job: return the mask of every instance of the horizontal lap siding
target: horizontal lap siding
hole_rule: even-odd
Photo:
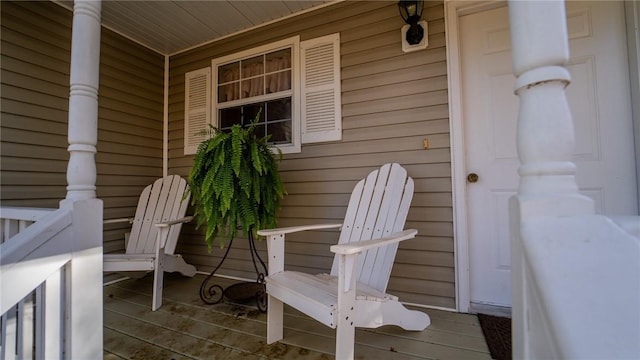
[[[51,2],[3,2],[1,7],[2,73],[1,171],[0,176],[2,205],[56,207],[66,194],[68,100],[72,12]],[[104,200],[106,218],[133,216],[138,197],[143,187],[162,175],[163,73],[165,58],[103,28],[101,37],[98,139],[96,159],[97,167],[97,196]],[[111,225],[105,228],[105,252],[123,249],[124,227]]]
[[[340,222],[343,218],[350,193],[355,183],[370,171],[386,162],[400,162],[416,182],[415,193],[406,227],[418,229],[418,237],[400,245],[388,290],[408,302],[455,308],[455,301],[451,175],[443,3],[426,3],[423,17],[429,21],[429,49],[406,54],[401,51],[400,29],[403,24],[395,2],[344,2],[171,57],[170,88],[169,160],[170,172],[188,175],[193,156],[183,156],[184,96],[184,73],[208,66],[211,59],[298,34],[304,40],[336,32],[341,34],[343,140],[338,142],[303,145],[301,154],[285,154],[280,167],[288,193],[284,200],[279,221],[280,226],[325,222]],[[319,231],[287,236],[287,268],[313,273],[330,271],[332,259],[329,246],[337,241],[337,231]],[[208,255],[202,236],[191,227],[186,227],[179,251],[202,270],[212,270],[224,252],[217,247]],[[237,240],[221,273],[241,277],[254,277],[246,240]],[[423,149],[424,138],[429,140],[430,149]],[[264,242],[257,246],[264,252]]]
[[[131,42],[112,32],[102,28],[99,124],[100,129],[98,151],[96,158],[99,173],[97,181],[98,195],[105,202],[105,218],[133,217],[138,200],[143,188],[162,175],[163,101],[164,57]],[[130,229],[127,224],[105,225],[105,252],[124,251],[124,233]]]
[[[66,193],[67,135],[71,17],[66,10],[53,4],[47,4],[3,2],[1,8],[1,82],[1,133],[0,196],[3,205],[34,206],[55,208]]]

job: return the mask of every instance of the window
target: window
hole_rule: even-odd
[[[214,73],[215,93],[213,121],[221,130],[229,129],[233,124],[249,125],[260,112],[256,130],[258,136],[271,135],[270,141],[284,152],[300,152],[299,118],[299,84],[295,79],[299,78],[298,54],[299,38],[295,37],[254,49],[212,60],[212,69]]]
[[[339,33],[301,42],[297,36],[256,48],[212,60],[212,67],[189,72],[185,76],[185,154],[193,154],[205,136],[202,131],[211,124],[223,130],[228,129],[234,124],[249,125],[260,111],[257,127],[258,135],[271,135],[270,141],[285,153],[301,152],[301,143],[333,141],[341,140],[341,107]]]

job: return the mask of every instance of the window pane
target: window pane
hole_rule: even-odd
[[[263,124],[257,124],[254,130],[254,134],[259,138],[266,136],[266,124],[262,123]]]
[[[271,122],[276,120],[291,119],[291,98],[285,98],[272,101],[266,102],[267,112],[267,122]]]
[[[280,70],[291,69],[291,48],[285,49],[270,53],[266,55],[266,71],[267,73],[276,71]]]
[[[263,77],[254,78],[247,80],[243,80],[242,85],[241,98],[245,98],[257,96],[264,94],[263,83]]]
[[[289,70],[278,72],[266,76],[266,94],[273,93],[277,93],[275,92],[290,90],[291,88],[291,74]]]
[[[239,99],[239,82],[234,82],[236,83],[231,83],[218,86],[218,103],[222,103],[225,102]]]
[[[225,130],[229,128],[233,125],[241,122],[242,114],[241,107],[235,107],[233,108],[221,109],[219,113],[220,124],[219,125],[220,129],[224,129]]]
[[[256,117],[259,111],[264,108],[264,103],[260,103],[256,104],[252,104],[243,106],[243,125],[247,125],[251,123]],[[264,122],[265,116],[264,109],[260,114],[260,119],[259,117],[258,122]]]
[[[227,83],[233,81],[240,81],[240,73],[239,69],[240,65],[240,62],[235,62],[219,67],[218,70],[218,84]]]
[[[280,122],[272,123],[268,123],[267,128],[267,133],[271,135],[270,143],[291,143],[291,122],[292,121],[288,120]]]
[[[245,79],[256,76],[264,74],[263,55],[260,55],[249,59],[242,60],[242,78]]]
[[[275,143],[291,143],[291,97],[286,98],[270,101],[266,103],[266,111],[267,117],[266,119],[267,133],[271,135],[270,142]]]

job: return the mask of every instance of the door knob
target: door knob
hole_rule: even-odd
[[[476,173],[469,173],[467,177],[467,181],[470,183],[476,183],[478,181],[479,177]]]

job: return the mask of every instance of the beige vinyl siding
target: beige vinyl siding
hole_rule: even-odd
[[[29,206],[56,208],[66,194],[68,100],[72,12],[51,2],[3,2],[1,6],[2,73],[1,104],[1,141],[0,176],[2,205]],[[138,197],[144,187],[162,174],[163,77],[164,57],[103,28],[101,35],[101,52],[98,123],[97,166],[97,196],[104,200],[105,218],[133,217]],[[105,252],[123,249],[125,226],[111,225],[104,229]]]
[[[388,289],[404,301],[455,309],[455,290],[452,198],[444,23],[442,2],[426,2],[423,16],[429,23],[429,49],[405,54],[401,51],[400,30],[403,23],[399,15],[396,2],[344,2],[277,23],[171,57],[170,86],[169,163],[170,171],[188,175],[193,157],[183,156],[184,72],[210,66],[210,59],[299,34],[303,40],[338,32],[341,36],[341,57],[343,141],[302,145],[302,153],[285,155],[280,167],[288,193],[281,209],[279,226],[342,221],[350,193],[357,180],[385,162],[398,162],[404,165],[417,184],[406,228],[417,228],[419,237],[401,244]],[[333,256],[328,249],[337,239],[337,231],[317,231],[287,236],[287,268],[313,273],[330,271]],[[202,236],[191,227],[187,227],[178,250],[201,270],[211,271],[224,252],[217,247],[208,255]],[[219,273],[248,278],[254,277],[245,239],[238,239]],[[430,149],[423,149],[424,138],[429,140]]]
[[[67,117],[69,86],[70,30],[71,20],[66,11],[58,6],[44,6],[50,13],[46,16],[38,14],[38,8],[44,7],[26,3],[3,2],[1,8],[1,90],[1,129],[0,198],[3,206],[12,205],[48,207],[58,207],[58,201],[65,197],[67,153]]]
[[[162,175],[163,118],[164,64],[164,57],[103,28],[102,33],[101,48],[99,118],[99,135],[98,152],[96,157],[98,169],[98,197],[104,200],[105,207],[105,218],[132,217],[140,194],[143,188]],[[105,226],[105,252],[124,249],[123,233],[129,230],[129,226],[125,224]]]

